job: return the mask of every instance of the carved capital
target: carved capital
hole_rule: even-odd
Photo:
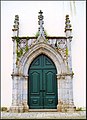
[[[12,73],[11,76],[14,77],[14,76],[19,77],[25,77],[23,78],[28,79],[28,75],[26,75],[19,73]]]
[[[65,73],[57,74],[57,78],[58,80],[61,79],[65,79],[66,76],[70,76],[73,77],[74,73],[73,72],[71,73]]]
[[[25,80],[28,80],[29,75],[26,75],[24,76]]]

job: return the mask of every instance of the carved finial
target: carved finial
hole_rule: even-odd
[[[18,36],[19,32],[19,16],[17,15],[15,15],[15,18],[13,28],[12,30],[13,32],[17,31],[17,34],[14,36]]]
[[[65,26],[66,24],[65,29],[65,33],[68,29],[69,30],[71,31],[71,29],[72,31],[71,26],[69,18],[69,15],[66,15],[66,19]]]
[[[41,36],[45,37],[43,24],[44,24],[43,18],[44,18],[42,14],[44,13],[40,10],[39,14],[40,14],[38,17],[39,20],[38,23],[40,26],[38,29],[39,33],[39,36]]]
[[[66,15],[65,28],[66,37],[71,37],[71,33],[72,31],[70,22],[69,17],[69,15]]]

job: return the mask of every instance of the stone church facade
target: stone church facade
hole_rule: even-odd
[[[44,25],[43,18],[43,12],[40,10],[38,18],[40,20],[38,21],[39,25],[38,33],[36,36],[32,37],[19,37],[19,16],[15,14],[15,18],[13,27],[12,32],[13,30],[13,35],[12,39],[13,43],[13,71],[11,77],[12,75],[12,104],[10,108],[11,113],[12,112],[23,112],[37,110],[35,111],[42,110],[48,110],[48,111],[52,110],[61,111],[59,112],[71,111],[75,110],[75,108],[73,98],[73,75],[72,66],[71,45],[72,38],[71,34],[72,30],[69,18],[69,15],[66,15],[65,24],[65,36],[61,37],[60,36],[56,37],[51,37],[47,36],[44,30],[43,23]]]

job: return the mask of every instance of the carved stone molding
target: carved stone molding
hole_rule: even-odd
[[[57,74],[57,78],[58,80],[61,79],[65,79],[66,76],[70,76],[72,78],[74,74],[73,72],[71,73],[65,73]]]
[[[17,73],[16,74],[12,73],[11,76],[14,77],[14,76],[19,77],[23,77],[27,79],[28,77],[28,75],[25,75]]]

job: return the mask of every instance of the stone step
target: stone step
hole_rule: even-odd
[[[56,112],[58,110],[56,109],[29,109],[29,112]]]

